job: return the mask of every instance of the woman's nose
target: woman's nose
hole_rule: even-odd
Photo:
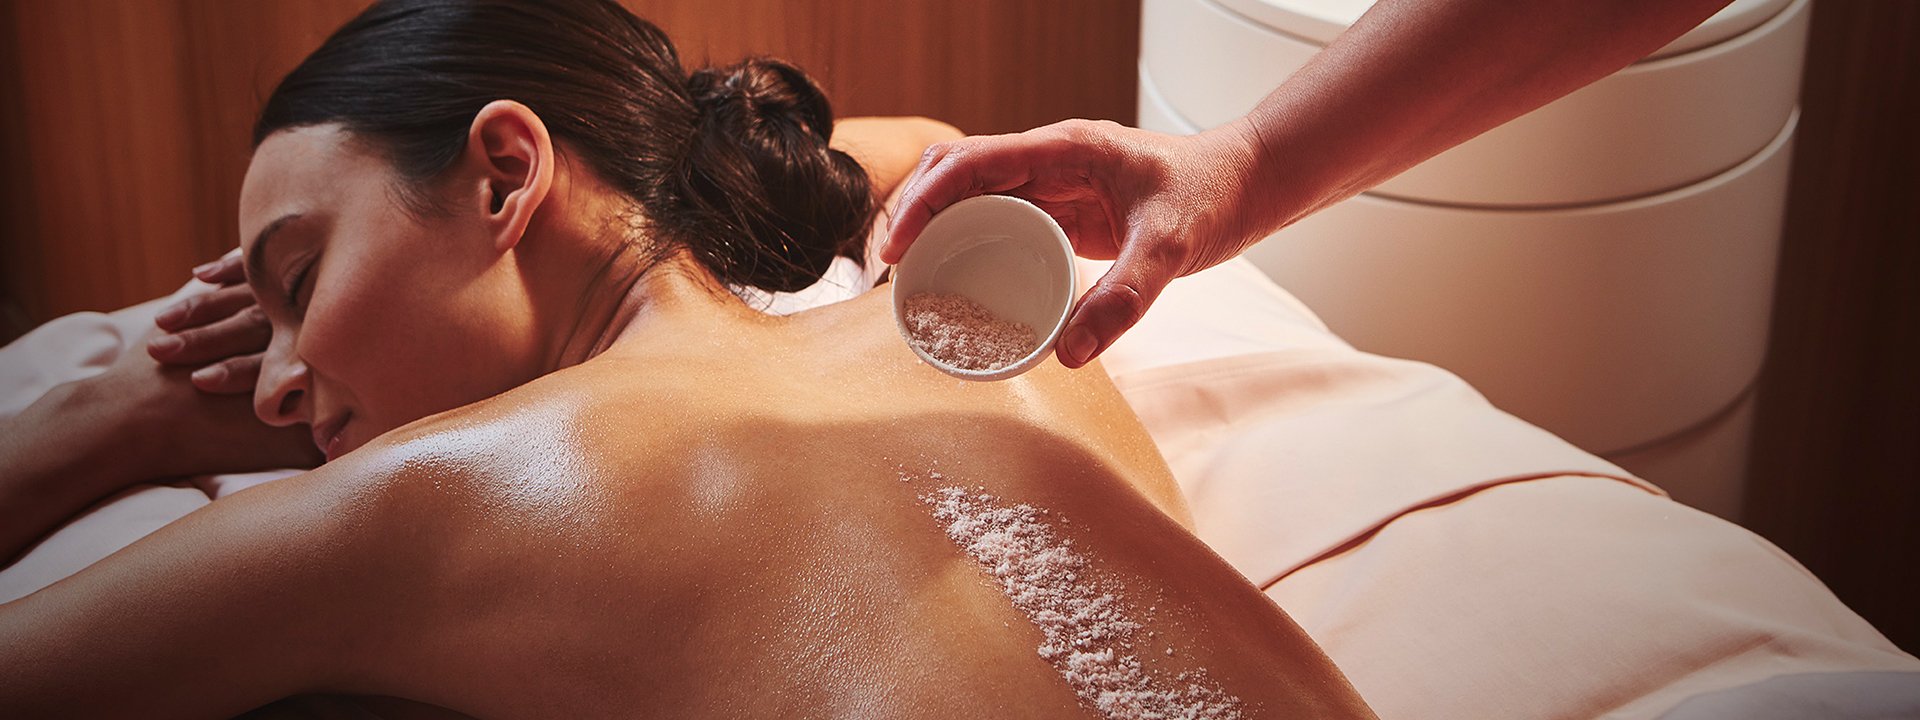
[[[276,336],[266,351],[254,395],[255,414],[264,422],[272,426],[281,427],[310,421],[311,378],[308,368],[288,351],[287,344]]]

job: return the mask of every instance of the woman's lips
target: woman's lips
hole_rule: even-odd
[[[313,426],[312,431],[314,441],[316,445],[323,453],[329,462],[335,459],[343,453],[344,447],[344,430],[351,413],[344,413],[338,417],[324,423]]]

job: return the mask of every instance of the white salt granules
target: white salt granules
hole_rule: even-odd
[[[905,320],[910,342],[914,347],[948,365],[967,370],[992,370],[1008,366],[1027,356],[1037,344],[1037,335],[1032,326],[999,318],[980,305],[960,295],[922,292],[908,297],[904,304]]]
[[[1127,720],[1196,719],[1224,720],[1240,718],[1239,701],[1200,672],[1183,672],[1168,678],[1144,668],[1130,637],[1141,626],[1127,617],[1120,596],[1102,586],[1089,569],[1087,559],[1073,550],[1070,539],[1056,538],[1044,511],[1025,504],[1004,506],[985,493],[970,494],[960,487],[945,487],[919,497],[933,508],[934,517],[946,524],[946,534],[985,569],[1017,607],[1042,631],[1044,640],[1037,653],[1056,667],[1082,701],[1107,717]]]

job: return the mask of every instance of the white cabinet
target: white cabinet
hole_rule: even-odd
[[[1720,14],[1641,62],[1432,159],[1378,187],[1297,223],[1249,251],[1252,261],[1314,308],[1336,331],[1363,350],[1432,362],[1459,373],[1502,407],[1662,485],[1678,499],[1733,519],[1739,510],[1752,391],[1764,354],[1790,161],[1809,0],[1737,0]],[[1242,115],[1366,9],[1367,0],[1144,0],[1140,85],[1140,126],[1166,132],[1194,132]]]

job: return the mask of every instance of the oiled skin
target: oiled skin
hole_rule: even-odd
[[[1254,717],[1372,717],[1347,682],[1295,624],[1180,526],[1187,513],[1153,444],[1103,373],[1047,365],[1012,381],[978,384],[946,377],[919,362],[895,333],[886,286],[853,301],[780,320],[695,292],[661,297],[661,311],[604,354],[495,398],[404,427],[315,472],[224,499],[63,583],[0,609],[0,648],[11,671],[0,679],[0,704],[34,715],[226,716],[299,692],[402,697],[480,717],[1095,717],[1037,651],[1041,634],[946,535],[920,494],[957,484],[1047,509],[1103,580],[1123,589],[1129,613],[1155,635],[1140,655],[1156,674],[1202,667]]]

